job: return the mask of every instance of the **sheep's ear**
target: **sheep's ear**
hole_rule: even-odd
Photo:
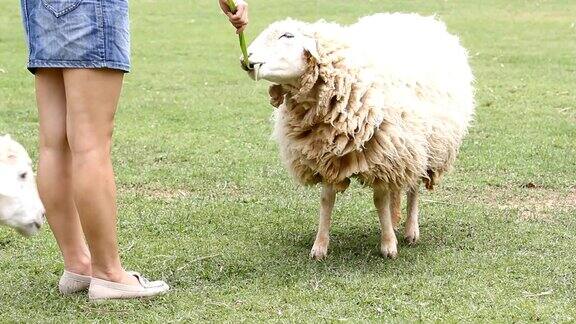
[[[316,40],[314,38],[310,37],[306,37],[304,43],[304,48],[305,52],[309,54],[311,56],[318,61],[320,57],[318,52]]]

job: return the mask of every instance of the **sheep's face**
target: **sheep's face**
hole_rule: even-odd
[[[295,84],[298,80],[306,71],[309,56],[317,56],[316,42],[313,37],[306,35],[305,30],[307,24],[289,19],[272,24],[257,37],[248,48],[249,58],[249,64],[247,67],[241,60],[243,68],[249,73],[250,77],[256,80],[263,79],[279,84]]]
[[[36,234],[39,230],[43,222],[44,216],[44,208],[39,197],[32,167],[32,162],[24,148],[7,136],[0,136],[0,224],[9,226],[15,229],[23,235],[28,236]]]

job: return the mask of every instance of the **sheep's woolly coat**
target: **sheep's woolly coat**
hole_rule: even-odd
[[[347,27],[321,22],[305,26],[305,33],[316,39],[318,58],[307,54],[308,68],[297,86],[275,85],[270,88],[271,103],[278,108],[275,115],[275,137],[280,144],[281,158],[295,178],[304,185],[325,182],[334,184],[338,190],[345,190],[352,176],[371,186],[379,185],[394,189],[415,186],[421,177],[430,189],[453,164],[459,147],[473,113],[474,105],[472,83],[473,79],[467,60],[467,53],[460,45],[457,38],[447,33],[444,24],[432,18],[401,14],[383,14],[364,18],[357,24]]]

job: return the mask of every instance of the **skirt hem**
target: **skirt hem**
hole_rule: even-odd
[[[57,61],[51,60],[47,61],[39,60],[33,60],[28,62],[27,67],[30,72],[34,75],[38,68],[108,68],[113,69],[120,70],[127,73],[130,72],[130,66],[124,63],[108,61]]]

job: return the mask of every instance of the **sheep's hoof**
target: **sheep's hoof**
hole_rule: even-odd
[[[325,259],[327,257],[328,245],[326,244],[319,244],[315,243],[310,253],[310,258],[315,260],[317,261]]]
[[[419,239],[419,234],[417,233],[415,234],[406,234],[405,237],[405,242],[409,245],[411,246],[416,245]]]
[[[418,242],[419,238],[419,230],[418,226],[410,226],[406,227],[404,236],[405,242],[409,245],[414,245]]]
[[[380,250],[383,257],[386,257],[390,259],[394,259],[396,258],[398,253],[397,250],[397,246],[396,242],[392,242],[394,243],[381,243]]]

